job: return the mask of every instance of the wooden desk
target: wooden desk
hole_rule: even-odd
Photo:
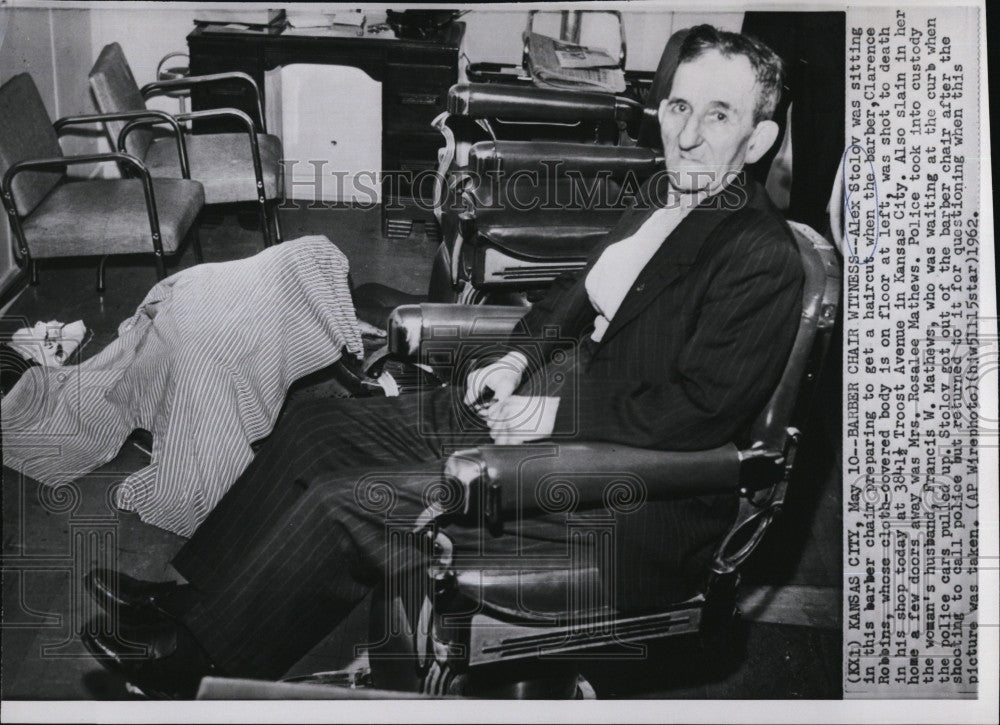
[[[391,30],[377,35],[351,36],[284,34],[244,31],[212,31],[209,27],[196,29],[187,36],[192,76],[229,71],[242,71],[254,78],[263,92],[265,71],[293,63],[325,64],[357,67],[382,84],[382,171],[415,174],[437,167],[437,151],[443,144],[443,138],[428,125],[445,108],[448,88],[458,81],[459,48],[464,32],[464,23],[457,22],[430,40],[396,39]],[[383,182],[383,232],[389,237],[403,237],[409,233],[414,220],[425,221],[429,233],[438,234],[430,206],[431,183],[424,183],[419,190],[397,178],[393,183]],[[255,103],[245,84],[219,84],[194,89],[191,106],[196,110],[223,106],[238,108],[256,116]],[[218,130],[205,126],[199,130]]]

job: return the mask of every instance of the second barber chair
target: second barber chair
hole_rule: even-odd
[[[559,274],[583,267],[590,250],[615,224],[644,181],[664,166],[656,110],[668,92],[686,30],[671,35],[641,104],[633,98],[592,91],[563,91],[509,83],[464,83],[450,88],[447,110],[434,121],[446,141],[440,152],[434,206],[443,239],[434,259],[426,299],[432,302],[529,305]],[[387,312],[399,305],[421,300],[378,284],[363,284],[354,293],[360,316],[378,326],[384,325]],[[535,138],[525,140],[527,128]]]
[[[591,249],[616,223],[644,180],[664,167],[656,112],[660,102],[668,93],[686,31],[678,31],[669,39],[642,106],[633,99],[592,91],[566,91],[495,84],[458,84],[449,91],[448,112],[435,123],[447,140],[440,157],[436,212],[444,239],[431,277],[430,300],[437,301],[527,303],[563,272],[582,268]],[[503,140],[503,129],[513,124],[580,122],[616,125],[618,133],[612,141],[597,136],[588,142],[549,140],[537,141]],[[469,137],[470,119],[479,130],[479,141]]]

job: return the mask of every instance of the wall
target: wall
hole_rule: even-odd
[[[92,47],[90,41],[90,11],[81,8],[63,9],[0,6],[0,85],[21,72],[31,73],[51,118],[88,112],[92,107],[86,85],[86,74],[92,62]],[[15,276],[17,270],[13,255],[10,229],[6,222],[0,225],[0,289],[5,288]],[[96,149],[95,136],[84,134],[65,135],[61,140],[65,152],[69,154],[89,153]],[[78,173],[92,173],[92,168],[78,168]]]
[[[236,3],[163,3],[149,4],[106,2],[90,9],[91,40],[95,59],[104,44],[117,41],[121,44],[140,86],[153,80],[157,63],[168,52],[186,49],[186,38],[199,9],[239,8]],[[641,9],[631,9],[639,4],[630,4],[623,13],[628,51],[627,68],[635,70],[654,70],[667,38],[673,30],[702,22],[710,22],[725,29],[738,30],[742,23],[743,13],[675,13],[662,3],[643,3]],[[521,58],[521,34],[526,26],[528,13],[525,5],[510,4],[505,6],[487,5],[473,7],[462,19],[466,24],[466,51],[470,60],[520,64]],[[290,14],[298,11],[312,14],[336,9],[333,3],[311,4],[275,2],[274,7],[285,7]],[[399,9],[401,5],[357,4],[350,7],[363,7],[370,20],[383,18],[387,7]],[[540,18],[539,31],[558,28],[556,13],[547,13],[551,18]],[[174,108],[176,103],[170,100],[163,110]],[[598,35],[603,40],[606,33]]]

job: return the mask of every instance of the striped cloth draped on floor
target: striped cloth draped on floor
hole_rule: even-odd
[[[120,324],[117,338],[105,349],[79,366],[31,369],[4,399],[2,416],[4,464],[51,486],[74,481],[114,458],[130,433],[139,427],[154,435],[151,464],[127,477],[115,493],[115,505],[138,513],[143,521],[189,537],[253,458],[250,443],[270,434],[291,382],[338,360],[344,348],[360,357],[362,344],[348,285],[348,259],[324,236],[311,236],[272,247],[248,259],[199,265],[171,276],[153,287],[132,317]]]

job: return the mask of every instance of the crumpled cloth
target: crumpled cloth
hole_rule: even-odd
[[[186,537],[191,535],[253,458],[250,443],[270,434],[291,382],[338,360],[344,349],[360,357],[362,343],[347,281],[348,259],[324,236],[311,236],[277,245],[245,260],[197,265],[154,285],[133,316],[120,324],[117,338],[103,351],[78,366],[30,369],[2,402],[3,463],[51,486],[71,482],[114,458],[131,432],[139,427],[153,433],[151,464],[127,477],[114,493],[118,507],[137,512],[142,520]]]
[[[27,360],[33,360],[41,365],[54,366],[62,365],[72,354],[81,343],[86,334],[86,328],[81,319],[71,323],[62,323],[56,320],[45,322],[39,321],[32,327],[20,328],[11,335],[9,346]]]

